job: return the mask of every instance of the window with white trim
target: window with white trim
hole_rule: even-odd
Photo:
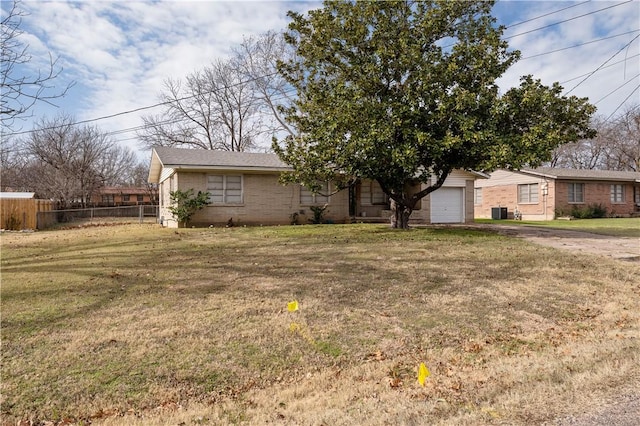
[[[300,205],[321,205],[329,203],[328,191],[329,193],[329,186],[328,182],[319,182],[320,187],[317,193],[313,193],[312,191],[307,188],[303,186],[300,187]]]
[[[538,184],[536,183],[534,184],[522,184],[518,185],[518,193],[517,197],[518,199],[518,203],[538,203]]]
[[[568,203],[584,203],[584,183],[568,183]]]
[[[625,199],[624,195],[624,185],[620,184],[612,184],[611,187],[611,197],[610,199],[612,203],[624,203]]]
[[[207,175],[207,191],[209,194],[209,204],[239,204],[243,202],[243,181],[241,175]]]
[[[482,188],[474,188],[474,204],[477,205],[481,205],[482,203]]]

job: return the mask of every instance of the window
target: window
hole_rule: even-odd
[[[122,197],[122,201],[125,202],[129,202],[130,200],[130,195],[128,194],[123,194]]]
[[[328,194],[329,188],[328,182],[322,182],[320,185],[319,193],[313,193],[307,188],[301,185],[300,194],[300,205],[314,205],[327,204],[329,201],[329,197],[322,194]]]
[[[138,194],[137,197],[137,201],[139,202],[143,202],[144,200],[144,196],[140,194]]]
[[[360,188],[361,193],[360,195],[361,201],[363,205],[386,205],[388,202],[388,197],[383,191],[378,182],[374,181],[364,181]]]
[[[611,198],[610,198],[612,203],[624,203],[624,185],[618,184],[612,184],[611,187]]]
[[[474,204],[479,205],[483,204],[482,203],[482,188],[474,188]]]
[[[207,190],[209,193],[209,204],[237,204],[242,203],[243,197],[242,176],[236,175],[207,175]]]
[[[110,204],[114,204],[114,195],[110,194],[111,195],[102,195],[102,203]]]
[[[584,203],[584,184],[580,183],[568,183],[568,203]]]
[[[518,203],[538,203],[538,183],[534,184],[524,184],[518,185]]]

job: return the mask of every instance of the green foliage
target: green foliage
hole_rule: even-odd
[[[186,226],[197,211],[205,207],[208,203],[209,193],[200,191],[195,195],[193,188],[185,191],[179,190],[169,192],[172,205],[168,209],[179,224]]]
[[[313,217],[309,219],[313,224],[319,224],[324,223],[324,213],[328,207],[329,206],[326,205],[322,206],[310,206],[310,208],[313,213]]]
[[[500,95],[496,81],[521,56],[518,51],[508,50],[507,42],[501,39],[504,27],[497,27],[491,14],[492,2],[482,1],[366,2],[332,1],[305,16],[292,12],[286,39],[297,50],[294,59],[279,64],[279,71],[298,92],[297,101],[286,112],[287,119],[298,131],[298,136],[273,142],[273,150],[294,169],[283,177],[285,181],[301,183],[311,188],[316,182],[331,180],[339,187],[345,187],[359,178],[375,179],[391,200],[399,227],[406,227],[409,215],[419,200],[440,186],[453,169],[491,170],[500,167],[536,166],[548,159],[552,149],[563,143],[594,136],[588,121],[595,108],[584,99],[560,96],[561,86],[546,87],[531,77],[524,77],[520,86]],[[427,184],[418,192],[408,190],[416,183]]]
[[[569,211],[568,215],[578,219],[586,219],[601,218],[605,218],[607,214],[607,208],[601,204],[589,204],[591,205],[581,207],[577,206],[572,206],[571,210]],[[567,216],[567,212],[563,210],[556,211],[556,216]]]

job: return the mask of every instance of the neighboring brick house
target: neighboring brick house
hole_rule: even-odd
[[[121,206],[129,206],[153,204],[158,201],[151,198],[153,194],[147,188],[141,187],[102,187],[91,197],[91,205],[104,207]]]
[[[313,206],[327,206],[324,218],[335,223],[347,223],[353,221],[387,221],[390,214],[388,200],[376,182],[364,181],[347,190],[337,191],[326,183],[322,194],[314,194],[301,185],[282,185],[279,180],[281,173],[292,169],[273,154],[155,147],[152,152],[148,182],[158,184],[160,215],[163,225],[171,227],[178,226],[168,209],[171,203],[170,192],[177,190],[189,190],[210,192],[209,204],[195,214],[191,221],[193,226],[204,226],[225,224],[231,219],[234,224],[260,225],[289,224],[295,219],[299,223],[308,223],[313,214],[311,210]],[[488,177],[481,174],[456,170],[449,177],[441,188],[423,199],[410,218],[417,223],[464,223],[473,221],[473,190],[475,177]]]
[[[507,217],[511,219],[517,210],[525,220],[551,220],[558,216],[569,215],[572,209],[598,205],[606,208],[607,215],[628,217],[640,211],[640,173],[636,172],[549,168],[525,169],[516,171],[498,170],[492,173],[489,179],[476,181],[474,192],[475,218],[496,218],[497,208],[507,209]]]

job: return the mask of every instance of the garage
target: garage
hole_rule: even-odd
[[[453,187],[441,187],[430,194],[431,204],[430,202],[431,219],[431,223],[464,223],[464,193],[463,188]]]

